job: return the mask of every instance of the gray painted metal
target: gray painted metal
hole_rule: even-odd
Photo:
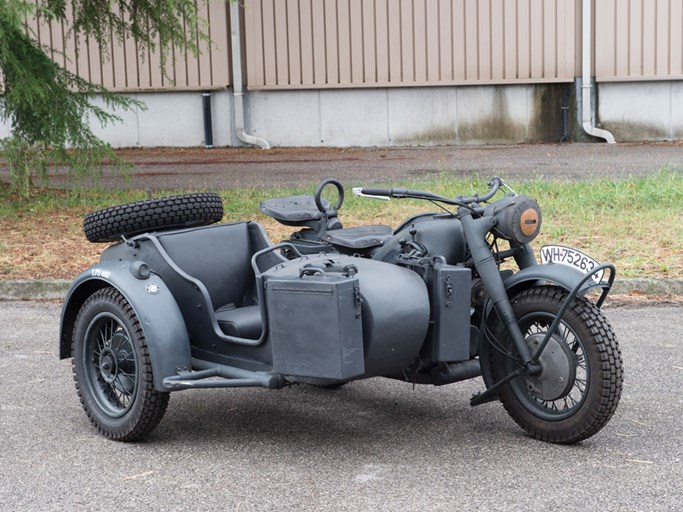
[[[585,277],[585,274],[569,267],[557,264],[545,264],[522,269],[513,274],[504,281],[504,285],[508,293],[513,295],[526,288],[540,282],[550,283],[561,287],[569,291],[573,290],[576,285]],[[600,286],[592,281],[588,281],[581,287],[581,292],[584,293],[593,288]]]
[[[190,345],[185,324],[175,298],[162,278],[154,273],[149,279],[137,279],[130,270],[135,261],[114,261],[110,260],[99,263],[80,274],[73,283],[66,297],[62,310],[60,333],[60,359],[71,357],[71,334],[78,311],[83,303],[95,290],[108,286],[112,286],[121,292],[133,309],[139,320],[148,345],[154,377],[155,388],[160,391],[168,391],[163,382],[165,378],[176,374],[179,369],[191,369]]]
[[[332,252],[301,255],[294,240],[272,246],[259,223],[241,222],[144,234],[105,249],[100,262],[77,278],[64,306],[60,357],[68,357],[67,341],[80,306],[94,290],[110,284],[121,290],[145,327],[157,387],[164,391],[195,388],[282,387],[289,382],[333,385],[380,375],[408,382],[441,385],[483,375],[488,389],[471,400],[472,406],[496,398],[500,387],[523,373],[532,377],[543,374],[541,354],[572,298],[595,285],[606,289],[596,306],[599,306],[615,278],[612,266],[608,283],[586,284],[592,277],[559,265],[538,265],[528,243],[532,235],[509,228],[522,222],[532,203],[514,210],[509,196],[498,202],[500,209],[483,207],[506,183],[493,177],[485,194],[450,198],[419,190],[371,188],[358,190],[359,195],[420,199],[457,207],[457,213],[417,215],[409,219],[384,243],[369,246],[366,258],[334,251],[354,250],[355,243],[336,245],[325,239],[325,229],[318,230],[305,219],[299,223]],[[532,353],[518,322],[509,296],[527,286],[545,285],[550,282],[572,290],[536,352]],[[494,308],[512,342],[522,364],[492,385],[487,351],[494,343],[482,329],[478,354],[474,343],[479,320],[483,326]],[[511,249],[502,252],[486,238],[499,225]],[[515,275],[500,271],[500,263],[514,257],[521,270]],[[472,292],[472,272],[484,291],[483,295]],[[326,210],[319,196],[324,181],[317,190],[317,210]],[[286,248],[289,260],[276,251]],[[327,227],[327,213],[318,222]],[[341,184],[340,197],[335,212],[342,204]]]
[[[427,334],[430,317],[429,297],[425,282],[417,273],[393,264],[362,258],[337,254],[331,255],[323,254],[302,257],[279,265],[264,274],[267,297],[278,278],[288,284],[293,284],[306,269],[356,267],[354,277],[358,285],[357,292],[352,289],[348,291],[355,295],[352,310],[345,306],[342,312],[344,317],[352,316],[351,323],[362,320],[362,354],[356,351],[354,346],[340,353],[339,348],[327,347],[337,357],[349,358],[349,364],[355,367],[355,358],[361,354],[364,359],[364,371],[355,377],[362,378],[399,372],[408,367],[419,353]],[[337,322],[344,318],[330,318],[331,312],[322,312],[321,308],[329,308],[332,304],[310,299],[298,299],[290,295],[289,299],[294,302],[288,322],[276,321],[276,327],[288,326],[287,332],[282,333],[282,338],[291,337],[289,345],[309,345],[309,351],[318,352],[310,347],[312,343],[330,344],[331,340],[312,341],[310,333],[320,334],[329,328],[329,336],[334,336],[336,331],[342,329]],[[290,287],[292,293],[300,293],[308,286],[311,292],[318,288],[309,283]],[[304,318],[302,326],[292,322],[292,318],[300,318],[303,313],[312,318]],[[276,316],[287,314],[288,306],[284,304]],[[316,371],[307,375],[311,377],[325,376]],[[319,280],[327,279],[329,287],[333,281],[328,277],[320,276]],[[356,305],[360,305],[360,318],[356,318]],[[299,365],[313,365],[313,361],[307,363],[299,361]],[[330,375],[334,379],[350,379],[342,376],[335,377]],[[329,276],[333,272],[322,270]],[[326,325],[319,323],[324,320]]]

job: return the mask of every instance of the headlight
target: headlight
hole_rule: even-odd
[[[542,220],[541,210],[536,201],[525,195],[506,197],[487,206],[483,215],[495,217],[497,222],[492,231],[495,235],[508,241],[523,244],[531,242],[539,233]]]

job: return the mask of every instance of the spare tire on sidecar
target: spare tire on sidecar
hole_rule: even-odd
[[[148,199],[102,209],[84,216],[83,229],[87,239],[93,243],[119,241],[123,237],[128,237],[147,232],[206,225],[218,222],[222,219],[224,211],[221,198],[217,194],[209,193],[193,193],[187,194]]]

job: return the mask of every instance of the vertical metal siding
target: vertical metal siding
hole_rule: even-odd
[[[184,47],[172,48],[168,56],[167,78],[160,70],[161,57],[157,51],[140,54],[136,42],[130,39],[118,42],[113,34],[109,55],[104,55],[98,45],[91,39],[68,31],[61,22],[46,23],[41,20],[29,19],[26,23],[27,28],[48,51],[52,59],[72,72],[92,82],[114,91],[175,90],[198,90],[223,88],[231,84],[230,59],[230,32],[227,5],[224,0],[212,0],[201,8],[200,15],[208,21],[208,31],[213,43],[200,42],[201,55],[196,57]],[[72,8],[67,1],[67,17]]]
[[[571,81],[579,73],[581,61],[580,42],[581,0],[244,0],[247,85],[253,89],[270,89],[553,82]],[[135,40],[113,41],[110,56],[103,56],[96,44],[86,38],[69,33],[61,23],[27,20],[27,27],[48,50],[54,60],[80,76],[116,91],[163,90],[197,90],[226,87],[231,83],[229,10],[224,0],[212,0],[201,8],[214,44],[201,43],[202,55],[195,57],[183,47],[171,49],[167,79],[160,71],[160,57],[157,51],[140,55]],[[683,79],[683,0],[595,0],[595,74],[598,81]]]
[[[597,81],[659,80],[683,79],[683,0],[598,0],[596,4],[595,22],[596,26],[596,56],[595,73]]]
[[[577,0],[245,0],[245,23],[249,87],[255,89],[399,86],[474,83],[558,82],[571,81],[576,74],[577,27]]]

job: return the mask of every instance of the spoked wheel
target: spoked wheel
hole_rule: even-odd
[[[91,295],[83,305],[76,320],[73,337],[73,371],[79,397],[89,419],[105,437],[123,441],[135,441],[147,435],[161,420],[165,412],[170,394],[154,390],[152,369],[145,338],[136,315],[124,297],[115,288],[104,288]]]
[[[569,307],[557,329],[553,334],[540,357],[541,373],[535,376],[522,374],[500,389],[500,399],[511,417],[532,436],[545,441],[560,443],[576,443],[597,433],[610,419],[617,407],[621,395],[623,376],[621,355],[617,340],[607,320],[597,307],[584,298],[576,298]],[[513,298],[512,303],[517,320],[531,353],[534,355],[568,294],[563,290],[551,287],[537,287],[522,292]],[[513,344],[500,323],[496,321],[491,327],[491,368],[494,381],[498,381],[522,366]]]

